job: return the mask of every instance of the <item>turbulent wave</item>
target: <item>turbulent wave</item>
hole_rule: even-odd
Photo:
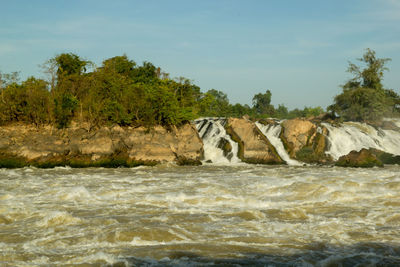
[[[396,266],[400,264],[400,166],[361,170],[331,167],[236,165],[230,166],[207,165],[198,167],[146,167],[127,169],[41,169],[29,168],[0,171],[0,265],[9,266],[86,265],[153,266],[205,266],[214,265],[237,266],[375,266]]]

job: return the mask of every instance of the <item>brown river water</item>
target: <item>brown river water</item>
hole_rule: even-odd
[[[172,165],[149,167],[106,169],[99,168],[79,169],[64,168],[46,169],[27,168],[10,170],[0,169],[0,266],[400,266],[400,166],[366,169],[307,166],[266,166],[240,164],[224,166],[207,165],[196,167],[179,167]]]

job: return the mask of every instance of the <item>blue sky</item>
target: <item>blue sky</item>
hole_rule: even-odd
[[[213,88],[227,93],[231,103],[250,104],[254,94],[271,90],[273,104],[277,105],[283,103],[290,108],[319,105],[325,108],[341,90],[340,86],[350,77],[346,71],[349,60],[355,62],[368,47],[376,51],[378,57],[388,57],[393,60],[387,66],[391,69],[385,76],[384,85],[400,93],[400,0],[273,1],[261,0],[189,0],[183,1],[168,0],[127,1],[83,0],[35,1],[15,0],[1,3],[0,30],[0,72],[20,71],[22,79],[31,76],[44,76],[38,65],[59,53],[72,52],[99,65],[105,59],[126,53],[128,57],[140,64],[144,61],[150,61],[175,77],[182,76],[191,79],[205,91]]]

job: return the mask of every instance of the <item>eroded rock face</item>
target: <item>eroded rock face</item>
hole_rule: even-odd
[[[227,125],[227,132],[239,145],[239,157],[242,161],[250,163],[271,164],[284,164],[284,162],[279,156],[275,149],[264,135],[260,131],[254,123],[246,119],[229,118]]]
[[[338,160],[335,164],[336,166],[347,167],[373,167],[378,166],[382,168],[383,164],[371,151],[366,149],[363,149],[359,151],[352,151],[348,154],[341,157]]]
[[[43,129],[39,129],[31,125],[14,125],[16,126],[0,127],[0,150],[5,154],[16,155],[25,158],[29,161],[49,157],[63,155],[68,152],[65,139],[58,131],[53,129],[50,127],[44,127]]]
[[[400,165],[400,155],[396,155],[379,150],[378,149],[370,148],[369,150],[373,155],[377,157],[377,159],[381,161],[382,163],[386,165],[386,164],[391,165],[396,164]]]
[[[153,129],[149,130],[143,127],[127,130],[125,143],[129,149],[128,152],[130,158],[135,160],[144,161],[170,162],[178,160],[178,162],[186,161],[187,163],[192,162],[192,163],[199,162],[203,154],[203,144],[195,128],[191,124],[187,124],[179,128],[174,127],[169,131],[160,126],[154,127]]]
[[[307,120],[303,119],[293,119],[284,121],[281,125],[282,127],[281,138],[290,156],[295,158],[298,151],[305,146],[312,143],[316,135],[317,126],[311,122]]]
[[[71,165],[79,167],[92,166],[130,166],[138,164],[151,164],[163,162],[176,162],[180,164],[199,164],[203,154],[203,145],[195,128],[190,123],[181,127],[168,130],[160,126],[154,127],[153,129],[124,127],[115,126],[110,128],[106,127],[91,131],[77,126],[63,130],[59,130],[48,126],[39,128],[29,125],[17,125],[0,127],[0,167],[10,162],[16,166],[30,165],[45,166]]]
[[[282,131],[280,137],[291,158],[294,158],[303,162],[310,163],[314,163],[327,164],[332,162],[332,158],[325,153],[328,143],[327,138],[328,130],[324,127],[305,119],[293,119],[291,120],[287,120],[282,123]]]

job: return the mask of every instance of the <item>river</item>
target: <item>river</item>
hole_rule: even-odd
[[[208,266],[212,265],[235,266],[341,266],[376,266],[395,266],[400,264],[400,166],[382,168],[362,169],[308,166],[269,166],[240,164],[227,166],[209,165],[196,167],[179,167],[172,165],[149,167],[106,169],[99,168],[77,169],[65,168],[43,169],[29,168],[0,170],[0,266],[9,266]]]

